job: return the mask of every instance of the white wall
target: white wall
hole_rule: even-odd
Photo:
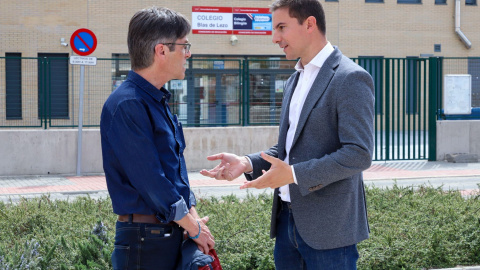
[[[75,129],[23,130],[0,130],[0,176],[17,175],[76,174],[77,158],[77,141],[78,131]],[[185,128],[184,131],[187,147],[185,151],[185,156],[188,170],[194,171],[213,166],[217,164],[206,160],[206,156],[220,152],[230,152],[242,155],[267,149],[275,144],[278,138],[278,126],[263,126],[261,127],[251,127]],[[102,158],[99,129],[84,129],[82,135],[82,174],[94,174],[103,173]]]
[[[444,120],[442,121],[437,121],[437,144],[436,142],[437,149],[436,160],[446,160],[446,154],[467,153],[480,155],[480,120]]]
[[[33,130],[23,129],[21,130],[0,130],[0,176],[17,175],[76,174],[77,156],[77,139],[78,131],[74,129],[67,129]],[[215,162],[207,161],[205,156],[221,152],[230,152],[242,155],[265,150],[276,143],[278,135],[278,126],[262,126],[260,127],[226,127],[204,128],[185,128],[184,131],[187,147],[185,151],[185,156],[188,170],[194,171],[215,166]],[[467,153],[480,155],[480,120],[448,120],[444,121],[437,121],[437,160],[444,160],[446,154]],[[101,148],[99,129],[84,129],[82,135],[83,139],[82,156],[82,174],[94,174],[103,173]]]

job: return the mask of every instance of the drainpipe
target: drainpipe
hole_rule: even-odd
[[[463,33],[460,29],[460,0],[455,0],[455,32],[459,37],[461,40],[465,45],[467,49],[470,49],[472,44],[468,39]]]

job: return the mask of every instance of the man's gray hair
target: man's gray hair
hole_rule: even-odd
[[[185,16],[173,10],[163,7],[151,7],[153,8],[144,9],[137,12],[130,20],[127,41],[128,39],[128,49],[131,62],[131,66],[134,71],[148,67],[153,63],[154,57],[154,49],[157,44],[162,43],[173,43],[178,39],[185,37],[189,33],[191,29],[190,23]],[[170,45],[170,50],[174,51],[176,46]]]

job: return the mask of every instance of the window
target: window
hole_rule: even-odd
[[[112,54],[112,58],[114,59],[112,62],[112,91],[116,89],[122,83],[126,80],[128,73],[131,68],[131,63],[128,54]]]
[[[477,1],[475,0],[466,0],[465,3],[467,5],[477,5]]]
[[[441,4],[446,4],[446,0],[435,0],[435,3],[436,5]]]
[[[6,59],[5,63],[6,69],[6,118],[11,120],[16,119],[22,119],[22,74],[21,57],[21,53],[5,53]]]
[[[69,61],[68,54],[58,53],[38,53],[39,60],[38,63],[38,84],[39,88],[38,95],[38,113],[39,117],[49,117],[52,119],[69,119],[69,89],[68,85],[69,79]]]
[[[401,3],[414,4],[420,4],[421,2],[421,0],[397,0],[397,3]]]
[[[385,1],[381,0],[365,0],[366,3],[382,3]]]

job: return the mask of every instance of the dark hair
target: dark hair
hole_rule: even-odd
[[[162,43],[173,43],[178,39],[185,37],[191,31],[191,25],[185,16],[170,9],[162,7],[152,7],[152,8],[140,10],[130,20],[127,40],[128,44],[128,49],[131,62],[131,66],[133,70],[142,69],[148,67],[153,63],[154,49],[157,44]],[[171,44],[170,50],[175,50],[175,46]]]
[[[317,26],[322,34],[326,35],[326,29],[325,14],[323,8],[321,4],[318,0],[277,0],[269,6],[272,13],[278,9],[284,8],[288,8],[290,17],[298,19],[299,24],[302,24],[308,17],[313,16],[316,18],[316,22]]]

